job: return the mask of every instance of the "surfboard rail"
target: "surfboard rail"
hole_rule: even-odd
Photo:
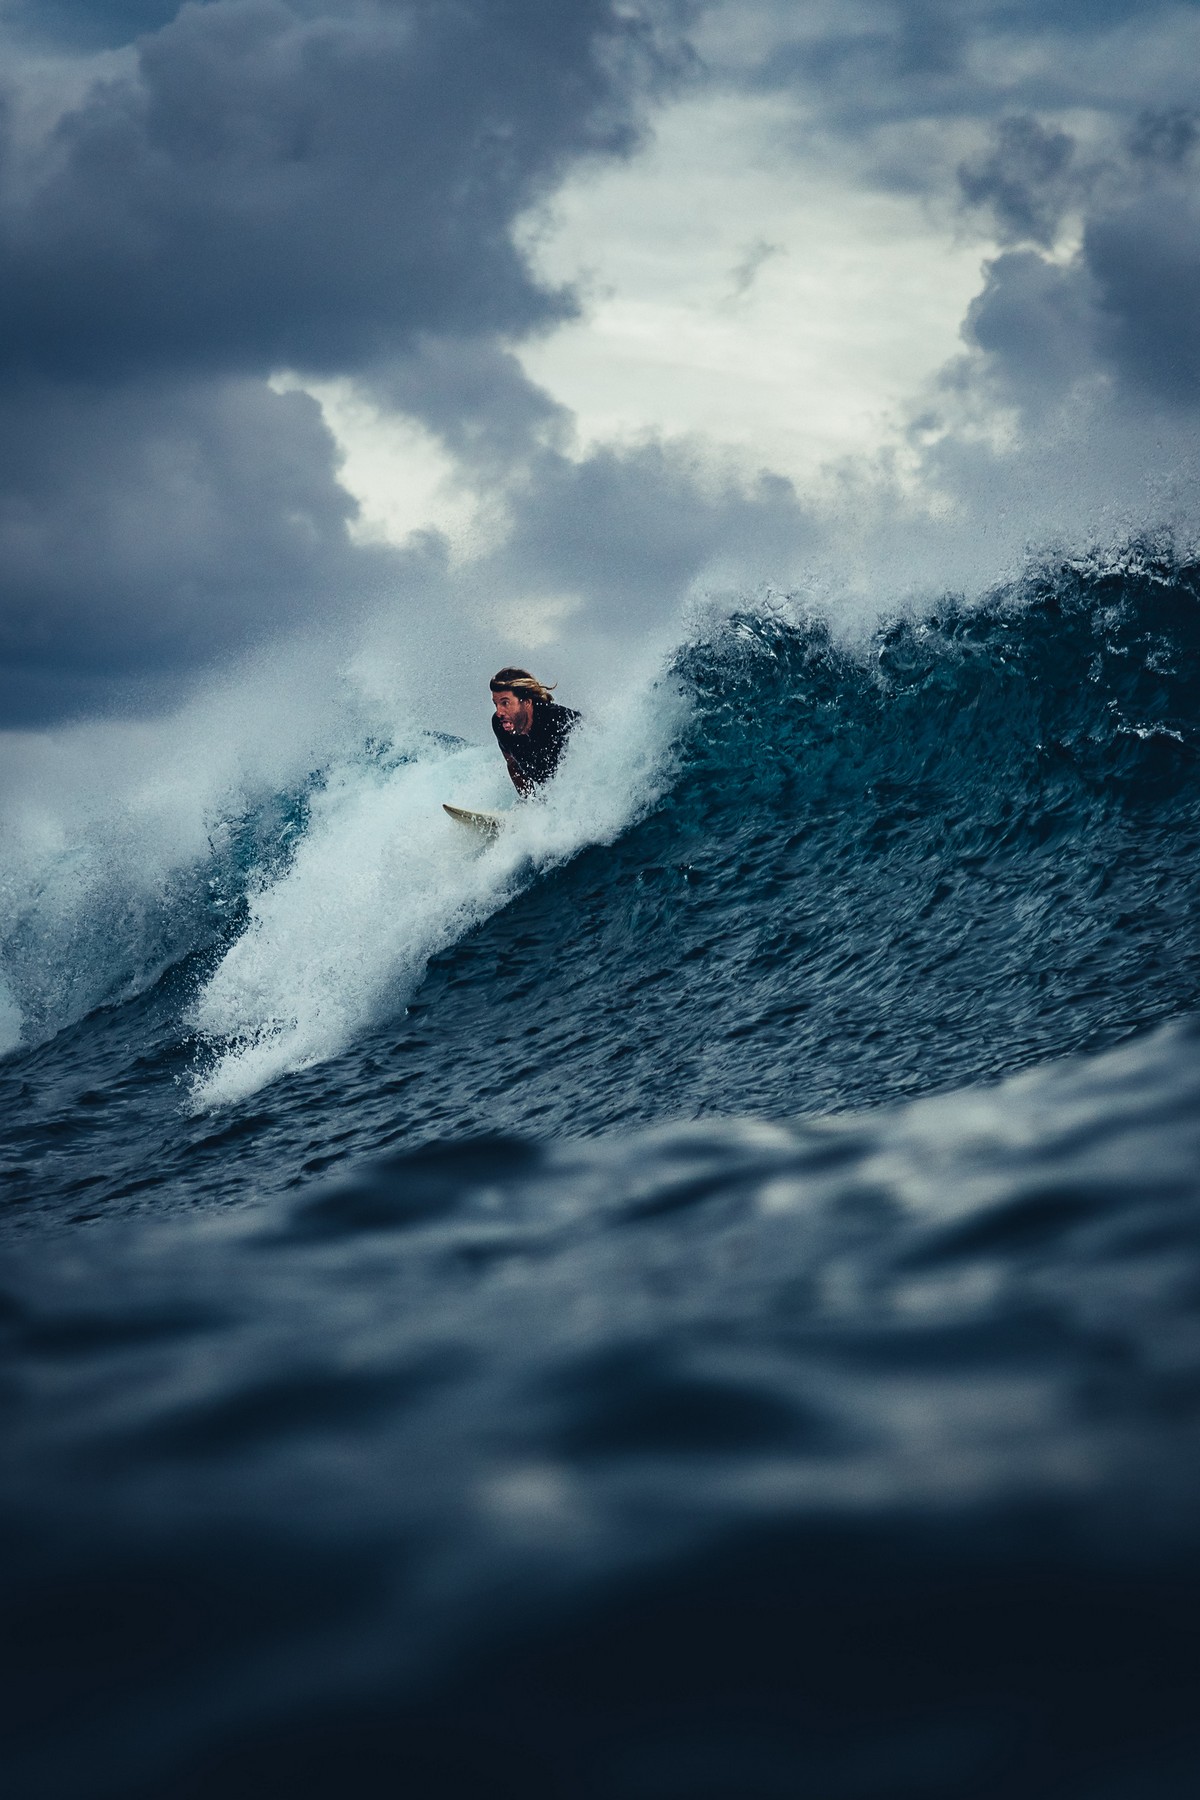
[[[443,802],[443,810],[455,821],[485,836],[495,836],[503,829],[507,818],[503,813],[465,809]]]

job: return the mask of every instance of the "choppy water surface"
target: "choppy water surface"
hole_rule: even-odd
[[[9,1455],[2,1482],[17,1791],[50,1797],[382,1793],[721,1800],[949,1795],[1177,1800],[1200,1779],[1196,1590],[1200,1572],[1200,1040],[1185,1016],[1200,1011],[1200,619],[1195,570],[1134,552],[1117,564],[1056,567],[974,609],[948,604],[849,646],[803,615],[745,614],[682,650],[658,688],[581,738],[548,799],[491,848],[455,835],[438,802],[498,798],[493,760],[445,739],[351,744],[297,781],[165,827],[149,802],[56,848],[47,831],[15,840],[7,877],[3,1018],[15,1047],[0,1068]]]
[[[84,1215],[256,1194],[366,1152],[482,1131],[584,1132],[719,1112],[781,1117],[867,1105],[1001,1075],[1053,1056],[1108,1044],[1200,1004],[1199,614],[1195,572],[1141,558],[1097,570],[1059,569],[977,608],[947,607],[886,629],[851,651],[822,625],[747,615],[678,655],[673,673],[582,740],[545,806],[528,808],[505,840],[482,851],[440,813],[440,799],[497,800],[504,778],[495,755],[429,739],[346,751],[294,794],[272,794],[192,830],[204,852],[194,861],[125,820],[116,858],[104,823],[62,860],[12,881],[6,971],[32,1047],[0,1067],[4,1159],[23,1214]]]

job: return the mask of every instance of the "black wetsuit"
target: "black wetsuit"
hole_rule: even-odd
[[[551,701],[533,700],[533,722],[527,734],[505,731],[497,715],[493,715],[492,728],[503,753],[529,785],[540,785],[554,774],[570,732],[581,716],[578,712]]]

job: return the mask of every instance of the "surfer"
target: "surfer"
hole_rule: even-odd
[[[550,690],[524,669],[506,666],[489,682],[494,705],[492,727],[518,794],[526,795],[553,776],[572,728],[579,720],[580,714],[553,701]]]

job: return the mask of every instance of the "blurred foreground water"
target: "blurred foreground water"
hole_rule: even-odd
[[[295,1200],[155,1225],[133,1222],[23,1244],[8,1261],[4,1303],[10,1448],[2,1487],[13,1792],[52,1800],[406,1794],[614,1800],[870,1800],[939,1795],[1186,1800],[1200,1775],[1200,1030],[1178,1024],[1104,1056],[1054,1065],[998,1086],[797,1126],[721,1120],[567,1145],[491,1139],[406,1154]]]

